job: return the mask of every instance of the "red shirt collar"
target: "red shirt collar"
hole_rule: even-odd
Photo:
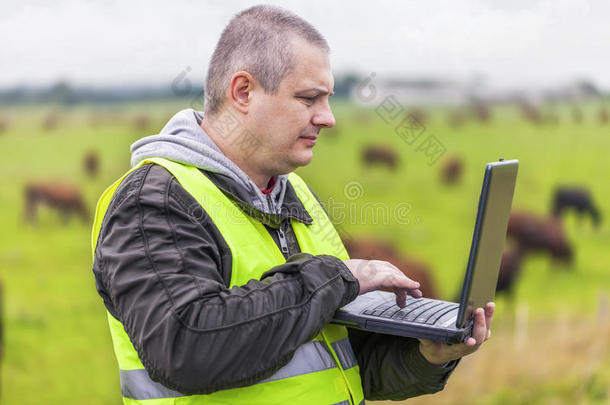
[[[268,184],[266,189],[260,191],[264,194],[267,195],[271,193],[275,184],[275,176],[272,176]]]

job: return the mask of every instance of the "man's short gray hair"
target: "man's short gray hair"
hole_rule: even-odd
[[[231,20],[222,33],[211,59],[206,80],[206,95],[205,112],[212,115],[219,110],[223,102],[224,94],[234,73],[241,70],[247,71],[257,79],[266,93],[276,94],[281,80],[294,69],[295,60],[289,43],[294,36],[304,39],[329,53],[329,47],[325,39],[312,25],[296,15],[279,7],[260,5],[242,11]]]

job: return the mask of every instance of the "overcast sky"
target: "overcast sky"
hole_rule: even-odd
[[[335,72],[355,70],[365,74],[375,72],[379,75],[401,74],[407,77],[439,77],[461,79],[483,74],[494,87],[524,83],[545,86],[582,78],[591,79],[605,89],[610,89],[610,0],[555,0],[373,1],[285,0],[268,2],[289,9],[312,23],[327,39],[331,47],[331,63]],[[33,1],[1,0],[0,5],[0,87],[24,84],[45,85],[63,78],[78,84],[102,86],[112,84],[166,84],[188,68],[190,79],[202,83],[207,63],[222,29],[235,13],[259,2],[215,0],[131,1],[94,0]]]

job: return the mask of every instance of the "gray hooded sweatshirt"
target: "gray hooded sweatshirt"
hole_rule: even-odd
[[[158,135],[153,135],[140,139],[131,145],[131,165],[134,166],[146,158],[159,157],[194,166],[208,171],[225,175],[231,177],[247,191],[251,198],[254,207],[267,214],[278,214],[283,203],[288,175],[277,175],[274,187],[269,195],[265,195],[243,170],[225,156],[214,142],[200,126],[204,113],[190,109],[185,109],[177,113],[171,118]]]

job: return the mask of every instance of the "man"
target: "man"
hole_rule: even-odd
[[[133,169],[108,189],[99,201],[93,235],[95,284],[105,304],[120,372],[122,394],[126,404],[361,404],[365,399],[399,399],[440,390],[461,356],[475,351],[488,336],[494,304],[477,310],[473,337],[463,344],[454,346],[350,330],[329,323],[335,311],[366,291],[387,287],[395,289],[398,305],[404,306],[406,295],[420,296],[419,286],[388,262],[349,259],[338,236],[315,195],[299,177],[289,172],[312,161],[312,150],[321,129],[336,124],[327,100],[334,91],[326,41],[311,25],[291,13],[274,7],[258,6],[239,13],[224,30],[212,58],[207,77],[205,114],[190,110],[179,111],[157,135],[138,140],[132,147]]]

